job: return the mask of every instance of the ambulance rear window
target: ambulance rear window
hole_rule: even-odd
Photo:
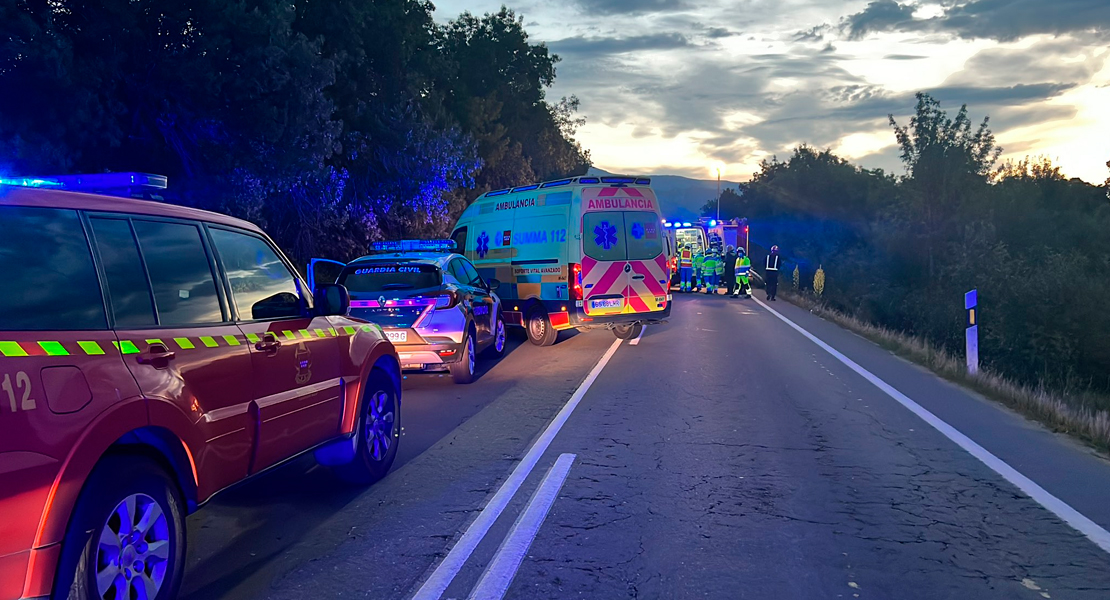
[[[403,263],[388,264],[376,263],[368,264],[365,263],[347,266],[336,282],[343,285],[352,293],[417,290],[441,286],[441,274],[438,266],[427,264]]]

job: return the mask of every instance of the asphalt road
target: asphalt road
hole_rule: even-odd
[[[190,548],[183,598],[406,598],[445,571],[437,567],[467,529],[483,522],[482,512],[540,435],[609,350],[614,350],[526,478],[447,586],[443,598],[468,598],[487,572],[498,574],[513,546],[505,541],[531,498],[544,496],[541,481],[560,455],[573,454],[569,472],[516,571],[507,598],[1110,598],[1110,555],[936,429],[754,301],[678,295],[670,324],[648,328],[638,345],[620,344],[605,330],[569,336],[550,349],[518,344],[470,386],[455,386],[447,377],[412,376],[406,384],[401,454],[392,474],[365,491],[345,487],[303,458],[225,493],[189,519]],[[1099,526],[1110,527],[1110,464],[1086,449],[943,381],[796,307],[777,301],[775,309],[941,419]]]

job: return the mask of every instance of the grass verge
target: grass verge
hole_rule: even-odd
[[[854,316],[831,309],[811,297],[789,293],[780,293],[784,299],[846,329],[852,331],[894,353],[929,369],[944,378],[969,388],[1057,431],[1069,434],[1093,446],[1104,453],[1110,452],[1110,412],[1093,407],[1110,403],[1110,399],[1095,398],[1088,394],[1064,394],[1047,389],[1043,386],[1032,387],[1016,383],[997,373],[982,369],[975,375],[968,374],[964,357],[954,356],[921,337],[908,335],[866,322]]]

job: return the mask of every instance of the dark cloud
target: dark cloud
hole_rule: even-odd
[[[564,55],[575,54],[597,56],[647,50],[666,50],[691,46],[686,37],[680,34],[668,33],[655,34],[621,38],[579,36],[552,41],[546,44],[557,54]]]
[[[1074,32],[1110,33],[1110,0],[987,0],[957,1],[949,3],[943,15],[927,19],[915,19],[912,15],[916,7],[913,3],[900,3],[895,0],[874,0],[862,11],[843,18],[840,23],[841,32],[850,39],[860,39],[873,32],[897,31],[928,31],[953,33],[964,38],[981,38],[1010,41],[1036,34],[1060,34]]]
[[[863,11],[844,18],[841,22],[841,30],[845,32],[849,39],[856,40],[863,38],[869,33],[896,30],[907,30],[916,24],[913,18],[914,6],[908,4],[904,5],[892,0],[876,0],[869,3]]]
[[[827,24],[821,24],[813,27],[807,30],[797,32],[794,37],[795,41],[808,42],[817,42],[824,41],[825,35],[832,27]]]
[[[614,15],[625,15],[664,12],[674,12],[689,9],[689,3],[685,0],[574,0],[588,14]]]
[[[727,38],[738,34],[725,28],[717,27],[710,27],[705,30],[704,35],[709,38],[714,39]]]

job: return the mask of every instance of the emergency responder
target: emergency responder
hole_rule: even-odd
[[[723,273],[726,274],[723,280],[725,282],[726,292],[729,295],[734,294],[736,282],[734,277],[730,276],[734,271],[737,261],[737,256],[735,247],[729,244],[723,258]]]
[[[679,248],[680,291],[686,293],[690,292],[692,288],[693,268],[693,252],[691,248],[684,243],[680,243]]]
[[[779,272],[781,263],[779,252],[779,246],[773,245],[766,259],[765,272],[764,278],[766,283],[767,300],[771,301],[776,301]]]
[[[706,253],[703,263],[703,269],[705,276],[706,289],[705,294],[715,294],[717,287],[717,279],[718,267],[720,260],[715,247],[711,246]]]
[[[705,256],[704,248],[698,247],[695,251],[693,259],[693,264],[694,286],[693,291],[697,292],[704,284],[703,276],[704,277],[703,269]]]
[[[723,247],[719,244],[714,247],[714,252],[716,259],[714,279],[714,288],[713,293],[715,294],[717,290],[724,286],[724,257],[722,253]]]
[[[750,297],[750,289],[749,276],[751,265],[743,247],[737,248],[737,261],[734,269],[735,285],[735,289],[732,295],[733,299],[743,296],[745,299]]]

